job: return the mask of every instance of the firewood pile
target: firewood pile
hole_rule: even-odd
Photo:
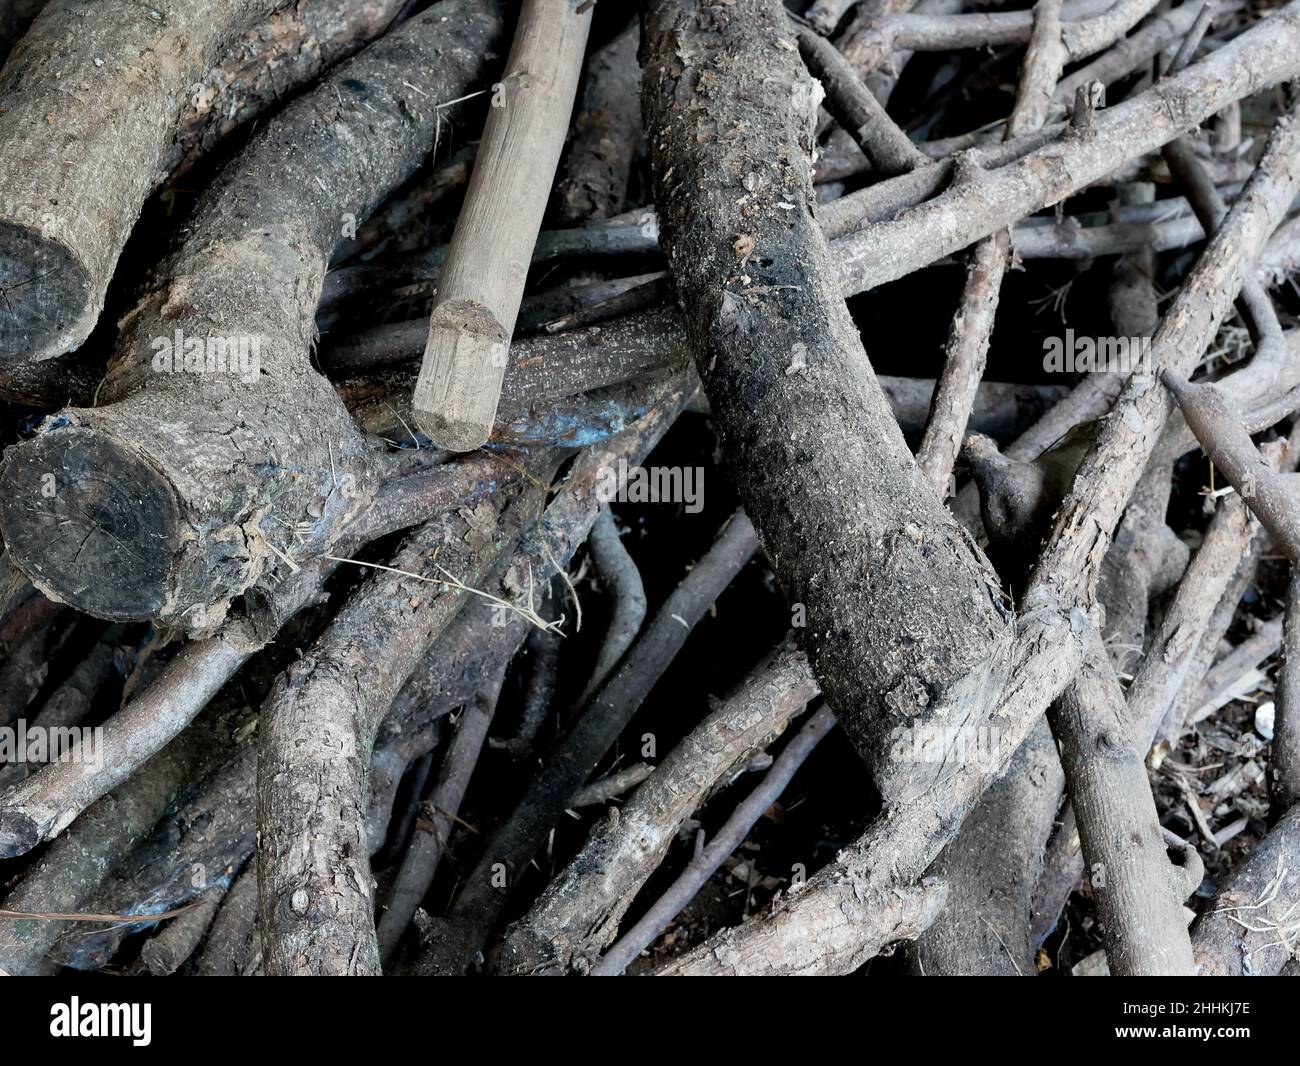
[[[1300,966],[1300,288],[1300,0],[643,0],[167,0],[23,0],[0,5],[0,964],[4,974],[225,975],[1282,975]]]

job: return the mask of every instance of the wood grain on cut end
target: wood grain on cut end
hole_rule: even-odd
[[[88,315],[92,321],[98,307],[92,305],[94,295],[85,267],[66,245],[27,226],[0,220],[0,367],[54,356],[73,348],[84,331],[78,326]]]
[[[173,488],[149,462],[126,445],[104,435],[75,427],[47,433],[10,452],[0,476],[0,530],[14,560],[46,594],[98,617],[119,620],[147,619],[155,616],[165,600],[169,570],[179,542],[179,510]]]

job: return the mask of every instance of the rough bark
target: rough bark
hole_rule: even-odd
[[[377,728],[401,686],[468,597],[465,588],[478,588],[496,561],[535,519],[544,490],[540,485],[527,484],[472,512],[435,519],[410,537],[391,565],[360,588],[304,657],[283,675],[263,705],[258,776],[258,858],[264,963],[267,974],[377,975],[380,968],[365,823],[368,771]]]
[[[149,973],[155,976],[168,976],[173,974],[192,956],[207,933],[225,896],[225,887],[214,887],[205,892],[194,908],[168,921],[158,933],[141,949],[141,960]]]
[[[639,954],[655,940],[692,900],[730,854],[739,848],[754,825],[779,798],[796,772],[818,743],[836,723],[828,706],[814,712],[776,758],[760,784],[751,791],[706,846],[691,859],[686,868],[666,891],[631,928],[626,931],[592,969],[592,976],[615,976],[623,973]]]
[[[1111,973],[1122,976],[1193,974],[1191,947],[1182,908],[1186,892],[1168,856],[1142,754],[1146,739],[1129,719],[1121,690],[1098,633],[1091,631],[1082,668],[1050,715],[1054,732],[1061,744],[1061,758],[1100,917]]]
[[[655,411],[625,432],[580,454],[559,492],[543,516],[539,537],[529,539],[515,554],[508,566],[499,567],[485,590],[514,603],[529,573],[536,589],[544,589],[559,567],[566,567],[587,536],[606,502],[597,490],[603,480],[618,474],[623,463],[632,468],[641,462],[675,420],[687,398],[679,391],[666,391]],[[503,619],[490,603],[473,603],[464,610],[414,672],[394,702],[392,714],[400,718],[448,713],[472,699],[502,662],[508,661],[523,643],[530,629],[526,620],[511,614]]]
[[[0,73],[0,153],[6,161],[7,189],[0,215],[0,287],[5,293],[6,314],[0,318],[0,364],[41,360],[74,350],[89,334],[103,306],[105,291],[120,253],[145,198],[163,177],[163,159],[188,90],[237,37],[280,5],[279,0],[180,0],[161,11],[126,0],[52,0],[23,37]]]
[[[446,753],[437,784],[429,800],[428,816],[417,826],[378,924],[377,935],[382,962],[388,962],[420,903],[429,890],[450,836],[468,785],[484,746],[500,692],[502,678],[499,674],[463,711],[457,724],[457,732]]]
[[[1296,901],[1300,896],[1300,808],[1292,807],[1275,825],[1245,861],[1226,881],[1211,907],[1198,918],[1191,931],[1198,975],[1206,976],[1276,976],[1294,954],[1297,929]]]
[[[1275,724],[1269,777],[1271,809],[1273,816],[1292,809],[1300,799],[1300,572],[1293,567],[1288,586],[1284,630],[1283,659],[1277,674]]]
[[[116,359],[95,407],[65,410],[47,420],[41,433],[8,452],[0,483],[9,505],[0,526],[15,559],[41,588],[89,613],[113,619],[151,618],[206,634],[219,625],[232,599],[282,566],[283,555],[307,557],[326,549],[347,517],[366,504],[374,489],[375,458],[328,385],[310,365],[314,310],[327,265],[349,215],[360,218],[425,159],[446,116],[437,102],[463,95],[479,75],[501,25],[493,7],[446,0],[350,61],[312,93],[297,100],[267,126],[205,194],[183,244],[158,274],[160,279],[126,317]],[[157,365],[181,337],[186,339],[173,364]],[[40,491],[49,474],[56,480],[52,498]],[[192,362],[194,346],[206,347],[207,361]]]
[[[212,716],[167,746],[118,788],[98,801],[42,855],[4,899],[7,910],[66,913],[80,910],[117,863],[150,833],[180,790],[211,767],[214,760],[228,755],[229,722],[222,723],[219,716]],[[0,969],[19,976],[40,969],[47,951],[62,931],[58,923],[0,919]]]
[[[634,16],[625,30],[588,59],[585,80],[574,121],[574,132],[555,193],[561,220],[571,223],[613,216],[623,209],[632,162],[640,139],[639,68],[636,56],[640,35],[639,19]]]
[[[615,808],[593,829],[582,851],[549,885],[525,917],[510,927],[499,961],[500,972],[527,975],[586,972],[617,934],[620,921],[642,886],[658,868],[682,825],[735,770],[742,766],[819,693],[805,657],[789,637],[659,764],[652,775],[621,808]]]
[[[242,976],[247,974],[254,955],[261,953],[257,927],[257,870],[255,859],[250,861],[240,873],[223,899],[195,965],[195,974],[202,976]]]
[[[89,805],[120,784],[185,729],[240,666],[270,641],[287,620],[320,595],[324,581],[337,563],[328,560],[306,565],[250,607],[249,616],[228,621],[215,636],[186,645],[140,693],[132,693],[124,708],[104,725],[101,765],[64,763],[47,766],[0,796],[0,856],[22,854],[61,831]],[[520,476],[518,466],[506,458],[487,457],[410,474],[382,487],[372,507],[342,544],[353,546],[420,522],[454,505],[473,506],[491,491]]]
[[[290,94],[391,28],[404,7],[411,6],[403,0],[312,0],[284,5],[230,46],[220,61],[192,88],[165,157],[164,168],[175,181],[239,127],[280,106]]]
[[[1106,176],[1124,162],[1162,146],[1237,100],[1295,76],[1300,64],[1300,5],[1293,2],[1178,74],[1162,80],[1142,94],[1097,114],[1090,135],[1063,137],[973,181],[960,182],[932,200],[888,220],[869,223],[837,244],[837,267],[845,294],[861,292],[905,275],[958,250]],[[822,212],[835,237],[852,229],[859,206],[889,196],[891,182],[913,183],[920,178],[908,174],[837,201],[834,210]]]
[[[1132,376],[1116,402],[1115,417],[1105,420],[1058,512],[1023,599],[1010,677],[1001,697],[995,774],[1006,766],[1048,703],[1065,689],[1079,665],[1101,561],[1136,478],[1146,464],[1170,410],[1167,397],[1152,377]],[[821,973],[849,973],[883,943],[892,914],[861,907],[861,901],[913,883],[951,837],[993,776],[971,760],[954,766],[941,785],[918,797],[889,805],[859,838],[793,896],[778,901],[769,915],[722,935],[692,951],[684,962],[708,970],[722,960],[733,971],[768,972],[783,956],[798,957]],[[1297,192],[1295,131],[1285,121],[1274,133],[1244,193],[1207,246],[1152,340],[1153,368],[1190,371],[1214,335],[1240,287],[1240,281]]]
[[[789,601],[806,605],[813,668],[846,733],[863,754],[887,798],[922,790],[940,770],[936,765],[890,759],[893,736],[942,717],[970,730],[984,724],[1007,672],[1010,635],[992,570],[929,489],[906,448],[834,282],[835,271],[813,216],[809,156],[814,97],[808,76],[798,63],[780,5],[769,0],[742,0],[733,6],[700,10],[673,0],[652,4],[647,13],[643,81],[661,224],[694,355],[740,493]]]
[[[159,914],[185,905],[218,886],[223,892],[253,852],[255,831],[254,800],[257,754],[256,745],[245,741],[227,762],[186,791],[144,842],[120,862],[116,870],[85,905],[88,911],[112,914]],[[141,922],[91,926],[65,925],[50,955],[65,965],[84,970],[99,969],[108,963],[127,935],[158,923]]]
[[[463,888],[448,916],[449,932],[424,965],[448,975],[462,972],[486,942],[509,895],[495,883],[498,870],[505,869],[512,889],[570,802],[574,793],[592,774],[708,610],[757,550],[757,538],[746,516],[739,511],[730,518],[706,553],[689,571],[658,610],[611,677],[583,709],[571,728],[550,746],[516,809],[493,833],[479,862],[463,882]]]

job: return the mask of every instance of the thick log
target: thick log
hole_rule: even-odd
[[[700,11],[677,0],[651,4],[646,22],[643,82],[661,225],[693,352],[741,496],[789,600],[807,607],[807,646],[815,673],[842,726],[872,767],[882,793],[891,798],[922,790],[944,770],[941,763],[891,758],[892,743],[913,729],[942,718],[972,730],[985,724],[1007,672],[1010,635],[997,577],[940,503],[915,465],[873,373],[836,284],[834,268],[814,216],[809,158],[815,98],[778,3],[756,0]],[[764,80],[753,84],[738,71],[764,69]]]
[[[0,156],[5,164],[6,190],[0,210],[0,289],[6,290],[6,314],[0,317],[0,364],[47,359],[79,347],[97,320],[116,261],[145,199],[163,176],[162,162],[189,89],[237,37],[281,5],[278,0],[182,0],[166,5],[166,13],[128,0],[52,0],[28,30],[0,72]]]
[[[380,971],[366,833],[367,781],[377,727],[404,681],[470,595],[467,589],[478,589],[498,559],[536,519],[549,476],[504,491],[487,506],[488,523],[480,511],[444,515],[411,535],[390,565],[361,587],[302,659],[283,674],[263,705],[257,785],[259,894],[265,968],[268,974],[373,975]]]

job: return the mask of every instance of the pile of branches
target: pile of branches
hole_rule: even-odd
[[[866,967],[923,974],[1284,974],[1300,962],[1300,494],[1300,340],[1290,279],[1300,260],[1300,0],[1038,0],[1029,8],[940,0],[645,0],[640,9],[585,0],[171,0],[41,0],[4,5],[0,28],[0,390],[6,447],[0,480],[0,972],[146,974],[844,974]]]

